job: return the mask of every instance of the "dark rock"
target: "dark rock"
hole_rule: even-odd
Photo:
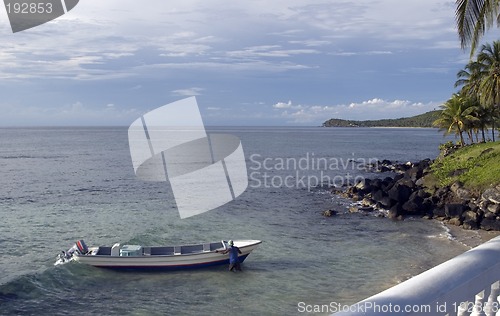
[[[472,196],[470,192],[466,189],[462,188],[458,188],[455,192],[456,197],[462,200],[470,200]]]
[[[399,181],[404,178],[405,178],[405,174],[399,174],[395,176],[393,180],[394,182],[394,183]]]
[[[456,226],[458,226],[462,225],[462,221],[458,218],[454,217],[455,218],[452,218],[448,220],[448,224]]]
[[[404,185],[400,185],[396,184],[387,192],[389,197],[390,198],[398,202],[403,203],[407,201],[410,196],[412,192],[410,188],[408,186]]]
[[[388,191],[394,184],[396,182],[390,177],[386,177],[382,182],[382,187],[381,185],[382,190]]]
[[[402,207],[404,211],[405,211],[410,214],[422,214],[426,213],[427,210],[422,207],[422,206],[424,199],[416,194],[412,194],[407,202],[404,203]]]
[[[473,229],[478,229],[479,227],[480,216],[475,212],[473,211],[467,211],[463,213],[463,227],[470,230]]]
[[[466,206],[462,204],[446,204],[445,207],[445,215],[449,218],[462,218],[462,214],[467,210],[467,206]]]
[[[497,214],[497,215],[500,214],[500,204],[490,204],[487,208],[488,211],[492,213]]]
[[[478,206],[482,211],[487,212],[488,212],[488,206],[492,203],[488,200],[481,200]]]
[[[477,204],[473,202],[469,202],[468,205],[469,209],[474,212],[476,212],[480,209],[479,208]]]
[[[383,198],[378,201],[377,202],[377,207],[385,209],[389,209],[390,208],[395,204],[396,204],[396,201],[393,200],[386,196],[383,197]]]
[[[365,197],[361,202],[361,205],[364,207],[369,207],[375,204],[375,201],[369,198]]]
[[[330,217],[335,215],[338,213],[334,210],[327,210],[323,211],[323,216],[328,217]]]
[[[403,215],[403,211],[401,205],[398,203],[394,205],[389,209],[387,217],[393,219],[398,219],[398,217]]]
[[[371,184],[372,187],[375,188],[380,189],[382,184],[382,180],[378,178],[374,179],[372,179]]]
[[[416,187],[415,181],[408,177],[405,177],[401,179],[396,183],[399,185],[404,185],[412,189],[415,189]]]
[[[386,196],[383,190],[380,190],[372,192],[371,196],[374,201],[378,202],[383,198]]]
[[[388,172],[392,170],[388,167],[383,165],[381,165],[378,170],[380,172]]]
[[[481,228],[485,230],[496,230],[496,231],[500,230],[500,220],[487,218],[485,217],[481,222]]]
[[[407,171],[406,172],[406,173],[411,180],[414,181],[415,181],[423,176],[423,168],[419,165],[413,167]]]
[[[373,212],[374,210],[374,208],[372,207],[361,207],[360,206],[359,211],[364,212]]]
[[[358,182],[355,186],[357,189],[361,190],[365,190],[370,187],[371,180],[367,178],[364,178],[364,179]]]
[[[489,212],[485,212],[484,214],[484,218],[487,219],[494,219],[496,218],[496,214]]]
[[[482,195],[482,198],[496,204],[500,204],[500,192],[493,188],[489,188],[484,191]]]
[[[424,199],[430,197],[431,195],[431,194],[427,192],[423,189],[419,189],[421,190],[416,191],[418,196]]]
[[[433,217],[437,218],[442,217],[446,217],[445,211],[444,208],[433,208],[432,211]]]

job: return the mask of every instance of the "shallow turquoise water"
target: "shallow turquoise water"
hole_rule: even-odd
[[[206,213],[186,219],[180,219],[167,184],[141,181],[135,178],[129,157],[126,128],[0,129],[2,176],[0,180],[0,267],[0,314],[49,315],[75,314],[140,315],[188,315],[232,313],[247,315],[278,315],[298,313],[297,304],[302,301],[308,304],[352,303],[372,295],[466,250],[462,245],[447,238],[442,226],[438,222],[413,219],[398,222],[347,212],[349,203],[320,188],[288,187],[273,188],[251,187],[233,202]],[[442,136],[432,129],[218,128],[213,132],[228,132],[241,137],[248,167],[255,166],[249,157],[300,159],[309,153],[319,157],[350,159],[374,158],[404,161],[435,157]],[[116,272],[75,264],[54,267],[55,256],[79,239],[83,239],[90,245],[110,245],[116,242],[156,245],[232,239],[260,239],[264,241],[245,261],[242,273],[230,273],[223,267],[194,271],[139,273]],[[349,172],[354,175],[375,176],[353,168],[346,170],[325,170],[331,177]],[[269,170],[269,176],[282,177],[293,174],[292,170]],[[328,218],[321,216],[323,209],[339,210],[339,216]],[[316,175],[318,170],[301,170],[301,175]]]

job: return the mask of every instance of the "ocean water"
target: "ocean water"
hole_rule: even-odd
[[[359,167],[361,163],[383,158],[403,162],[435,157],[438,153],[437,145],[446,140],[434,129],[255,128],[251,127],[211,128],[209,133],[229,133],[240,137],[246,157],[250,180],[248,189],[235,200],[209,212],[180,220],[168,183],[138,181],[133,172],[125,127],[95,128],[0,128],[0,315],[216,315],[225,313],[247,315],[270,315],[299,314],[298,304],[351,304],[381,291],[467,250],[463,245],[451,238],[441,223],[419,219],[396,221],[347,212],[350,202],[334,196],[325,187],[313,186],[319,182],[330,181],[339,185],[357,177],[373,177],[378,176]],[[223,267],[173,272],[119,272],[72,263],[54,267],[56,255],[79,239],[84,239],[88,245],[110,245],[116,242],[150,245],[174,244],[235,239],[259,239],[264,241],[245,261],[242,273],[230,273]],[[327,218],[321,215],[324,209],[335,209],[339,215]]]

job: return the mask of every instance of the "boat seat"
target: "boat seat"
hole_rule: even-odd
[[[174,249],[174,255],[180,255],[181,253],[181,246],[175,246]]]
[[[210,243],[206,243],[204,244],[203,245],[203,252],[210,252],[211,250],[211,245]]]
[[[213,250],[211,251],[223,248],[223,246],[221,242],[214,242],[216,243],[211,243],[210,246],[210,250]]]
[[[150,247],[150,251],[151,255],[172,255],[174,252],[174,247]]]

